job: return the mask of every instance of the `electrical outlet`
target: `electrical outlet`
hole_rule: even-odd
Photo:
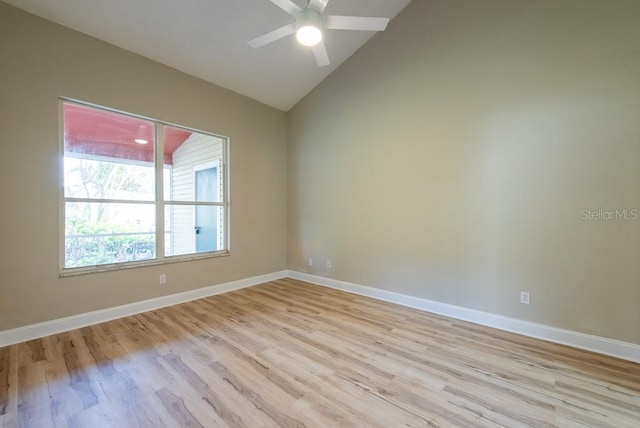
[[[313,260],[310,256],[308,259],[308,266],[313,266]]]
[[[523,304],[529,305],[530,303],[530,294],[529,292],[521,291],[520,296],[520,303]]]
[[[166,274],[160,274],[159,277],[159,283],[162,284],[166,284]]]
[[[332,267],[332,263],[331,260],[327,260],[326,264],[327,268],[331,268]]]

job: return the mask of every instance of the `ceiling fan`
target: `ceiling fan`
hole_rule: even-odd
[[[306,8],[301,8],[290,0],[269,0],[273,3],[291,15],[295,17],[295,23],[284,26],[247,42],[251,47],[258,48],[295,33],[298,41],[303,45],[311,47],[318,66],[326,66],[330,64],[327,52],[323,40],[323,30],[330,30],[334,29],[343,30],[384,31],[389,21],[389,18],[323,15],[322,13],[330,0],[309,0]]]

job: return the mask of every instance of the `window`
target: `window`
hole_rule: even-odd
[[[228,239],[227,138],[116,111],[64,99],[61,103],[63,123],[63,210],[64,214],[62,264],[63,273],[92,271],[228,254]]]

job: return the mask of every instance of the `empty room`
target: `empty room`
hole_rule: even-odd
[[[640,0],[134,0],[1,0],[0,5],[0,237],[0,428],[32,427],[640,427]]]

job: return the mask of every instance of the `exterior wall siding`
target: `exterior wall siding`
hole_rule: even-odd
[[[224,139],[208,135],[194,133],[174,152],[173,157],[171,194],[172,200],[191,201],[195,200],[194,183],[194,168],[214,162],[219,161],[222,168],[223,147]],[[195,215],[193,206],[176,205],[171,207],[169,211],[170,227],[171,254],[182,254],[195,252]],[[222,195],[224,181],[219,179],[219,194]],[[222,217],[218,230],[223,231]],[[221,233],[219,239],[219,245],[224,241]]]

